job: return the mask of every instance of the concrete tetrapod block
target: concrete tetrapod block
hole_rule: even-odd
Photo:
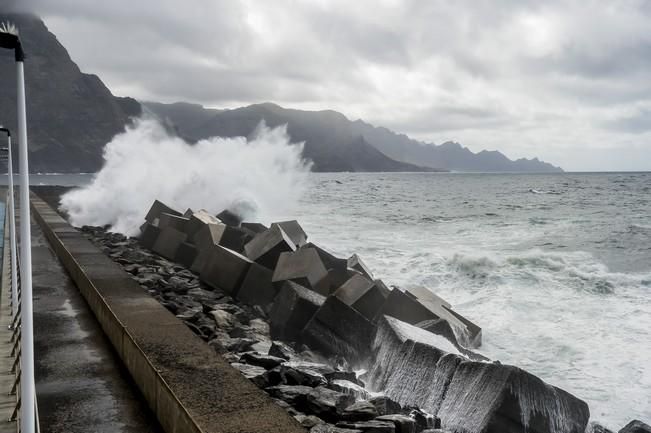
[[[162,229],[169,227],[185,233],[187,224],[189,222],[189,218],[164,212],[160,214],[159,218],[158,227]]]
[[[216,217],[212,215],[204,209],[195,212],[191,212],[189,216],[189,220],[186,226],[186,230],[185,231],[188,236],[188,239],[193,240],[195,235],[197,231],[207,224],[218,224],[222,222]]]
[[[139,242],[143,247],[152,250],[156,240],[160,234],[161,230],[157,227],[149,223],[145,223],[141,228],[141,234],[139,237]]]
[[[295,220],[291,220],[289,221],[285,221],[272,223],[272,226],[276,225],[283,229],[283,230],[292,241],[296,248],[303,246],[307,240],[307,235],[302,228],[299,223]]]
[[[476,348],[481,345],[482,331],[480,327],[453,310],[450,304],[432,292],[427,288],[422,286],[419,286],[408,289],[405,293],[412,297],[439,317],[447,321],[453,330],[458,343],[462,346],[470,348]]]
[[[187,242],[183,242],[178,248],[174,260],[189,269],[196,258],[198,252],[195,246]]]
[[[584,402],[562,390],[544,383],[538,378],[516,367],[506,365],[472,361],[462,356],[448,340],[388,316],[380,319],[371,352],[372,364],[369,375],[369,385],[372,390],[383,390],[388,397],[403,405],[417,406],[439,417],[447,430],[494,433],[521,433],[526,431],[540,433],[579,433],[584,431],[589,415],[588,407]]]
[[[366,276],[368,278],[372,280],[373,278],[372,272],[369,269],[357,254],[353,254],[348,260],[347,263],[349,268],[354,269]]]
[[[407,292],[403,292],[396,288],[391,291],[383,308],[380,314],[385,314],[399,319],[403,321],[414,325],[418,323],[431,320],[444,319],[450,324],[455,336],[455,343],[467,348],[477,348],[481,343],[481,329],[465,318],[460,319],[461,316],[449,309],[443,304],[439,302],[440,298],[436,297],[424,301]]]
[[[279,257],[272,279],[273,283],[280,286],[285,281],[292,281],[310,289],[315,290],[318,282],[327,275],[327,271],[315,249],[308,248],[290,252],[282,253]],[[325,296],[326,293],[319,293]]]
[[[157,221],[162,213],[166,213],[179,216],[182,214],[177,211],[166,205],[158,200],[155,200],[148,212],[145,218],[145,220],[151,224],[158,225]]]
[[[264,224],[252,222],[241,222],[240,227],[249,231],[254,234],[256,234],[261,233],[269,229]]]
[[[239,300],[250,305],[259,305],[264,307],[268,305],[273,301],[277,294],[277,290],[274,286],[271,280],[273,275],[272,271],[256,263],[252,263],[249,268],[238,292],[237,296]]]
[[[329,296],[324,303],[306,325],[300,337],[310,347],[321,351],[329,355],[341,355],[350,363],[357,364],[366,360],[368,356],[372,339],[375,333],[375,326],[358,312],[344,303],[335,296]]]
[[[338,289],[333,294],[347,305],[352,307],[370,321],[372,321],[383,307],[390,292],[384,283],[380,280],[371,281],[361,274],[356,274],[347,281]]]
[[[294,341],[314,314],[325,301],[324,297],[308,289],[290,281],[284,283],[274,301],[269,317],[272,338],[288,341]]]
[[[228,226],[220,222],[216,224],[211,223],[203,226],[194,235],[193,241],[199,250],[205,249],[213,245],[220,245],[238,252],[242,252],[245,244],[252,239],[245,230],[235,227]]]
[[[168,259],[173,260],[175,259],[177,251],[181,244],[185,242],[187,237],[185,233],[170,227],[167,227],[162,229],[153,246],[152,250],[158,254]]]
[[[275,269],[278,259],[281,253],[295,251],[295,246],[293,242],[279,226],[275,225],[269,229],[257,235],[245,245],[244,249],[247,257],[259,264],[273,270]]]
[[[227,225],[234,227],[238,227],[242,221],[241,217],[235,213],[227,209],[217,214],[217,218],[222,222]]]
[[[315,291],[327,295],[333,294],[338,289],[347,281],[355,275],[363,275],[355,270],[346,268],[342,269],[338,268],[329,268],[327,275],[316,284]]]
[[[218,245],[208,249],[208,255],[200,273],[200,278],[203,282],[216,289],[219,289],[228,293],[235,297],[243,281],[250,266],[253,262],[246,257],[234,251]]]
[[[331,269],[346,270],[348,266],[348,260],[336,257],[333,254],[311,242],[301,246],[301,249],[306,248],[312,248],[316,250],[325,266],[329,270]]]

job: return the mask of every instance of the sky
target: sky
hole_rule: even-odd
[[[572,171],[651,170],[651,2],[639,0],[595,1],[548,0],[543,2],[523,0],[465,1],[417,0],[276,0],[270,1],[236,0],[0,0],[11,8],[39,14],[85,72],[97,74],[116,95],[163,102],[187,101],[222,109],[268,101],[299,109],[335,109],[351,119],[361,119],[428,142],[456,141],[474,150],[500,150],[511,158],[537,157]]]

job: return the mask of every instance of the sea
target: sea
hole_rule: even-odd
[[[651,423],[651,173],[477,174],[452,173],[311,173],[309,185],[294,213],[277,217],[298,219],[312,241],[343,257],[357,253],[372,271],[387,284],[406,288],[422,284],[452,304],[454,309],[483,328],[483,344],[479,352],[493,359],[522,368],[588,402],[592,419],[616,431],[634,417]],[[32,176],[32,183],[77,185],[90,181],[90,175]]]

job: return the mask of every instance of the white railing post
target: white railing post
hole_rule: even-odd
[[[21,377],[21,433],[34,433],[35,429],[34,372],[33,339],[32,273],[31,246],[31,214],[30,216],[28,149],[26,119],[26,107],[24,77],[24,65],[22,60],[16,62],[17,70],[18,133],[19,143],[20,199],[20,247],[21,265],[20,269],[21,277]]]
[[[18,282],[17,269],[16,242],[15,219],[14,190],[13,173],[12,148],[11,135],[8,135],[8,181],[9,191],[7,203],[8,215],[9,220],[10,238],[11,270],[11,289],[12,311],[12,324],[18,311],[18,295],[17,286]]]

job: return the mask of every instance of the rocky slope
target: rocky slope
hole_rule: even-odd
[[[141,111],[140,104],[132,98],[116,98],[97,76],[82,73],[61,44],[40,19],[27,15],[9,15],[0,13],[0,22],[10,21],[18,27],[26,54],[25,69],[28,121],[28,133],[30,157],[30,170],[34,172],[95,172],[101,167],[103,146],[117,133],[123,129],[130,116],[138,116]],[[15,71],[13,53],[3,49],[0,53],[0,71],[5,82],[0,86],[0,122],[16,132],[16,100]]]

